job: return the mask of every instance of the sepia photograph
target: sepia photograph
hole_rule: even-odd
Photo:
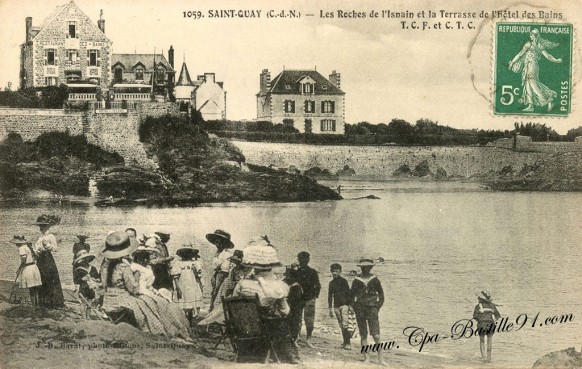
[[[357,0],[292,1],[244,0],[102,0],[0,0],[0,243],[0,369],[264,368],[582,368],[582,98],[581,1]]]

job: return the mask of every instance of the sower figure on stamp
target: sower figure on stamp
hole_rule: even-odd
[[[303,297],[305,304],[303,309],[303,318],[305,322],[306,330],[306,345],[311,348],[315,348],[311,341],[312,334],[314,329],[315,309],[316,300],[319,296],[321,287],[317,271],[314,269],[308,266],[310,259],[310,253],[303,251],[297,255],[299,266],[296,273],[297,281],[303,290]]]
[[[473,315],[473,319],[477,320],[477,329],[479,333],[481,358],[487,362],[491,362],[492,338],[495,328],[495,322],[500,318],[500,314],[497,309],[497,305],[493,303],[490,295],[482,290],[481,293],[477,295],[479,303],[475,307]],[[485,351],[486,350],[487,355],[485,358]],[[487,336],[487,342],[484,341]]]
[[[555,47],[559,44],[540,38],[538,29],[533,29],[530,33],[530,42],[526,42],[522,49],[509,63],[509,69],[516,73],[522,72],[522,91],[523,95],[520,99],[520,103],[527,105],[523,112],[534,112],[534,106],[542,107],[547,105],[547,111],[550,112],[553,108],[553,100],[557,97],[557,93],[539,81],[539,60],[542,56],[551,62],[556,63],[562,63],[562,59],[554,57],[546,51]]]
[[[375,275],[371,274],[371,270],[375,264],[372,258],[362,258],[357,265],[361,270],[361,274],[357,275],[352,284],[351,291],[351,295],[353,302],[353,306],[356,317],[359,333],[361,337],[361,344],[363,348],[368,345],[367,337],[368,335],[368,327],[376,345],[381,343],[379,319],[378,313],[384,302],[384,292],[380,281]],[[378,352],[380,364],[386,365],[383,357],[381,348]],[[365,362],[369,362],[369,355],[366,350],[365,355]]]

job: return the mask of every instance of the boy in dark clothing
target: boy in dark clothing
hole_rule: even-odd
[[[490,295],[483,291],[482,290],[478,297],[478,303],[475,307],[473,315],[473,319],[477,320],[477,329],[479,333],[480,341],[480,345],[481,359],[487,362],[491,362],[492,338],[494,332],[496,320],[500,318],[501,316],[496,307],[497,305],[493,303]],[[487,356],[485,358],[485,351],[487,352]],[[487,337],[487,342],[485,341],[485,337]]]
[[[311,339],[314,328],[315,310],[315,304],[320,292],[321,287],[317,271],[314,269],[308,266],[310,259],[310,253],[303,251],[297,255],[299,266],[297,269],[297,281],[303,290],[303,298],[305,305],[301,313],[304,311],[304,317],[307,335],[306,338],[306,345],[311,348],[316,348],[311,342]]]
[[[368,327],[376,345],[381,343],[378,313],[384,302],[384,294],[382,286],[378,278],[370,273],[374,265],[373,259],[361,259],[358,265],[361,269],[361,274],[356,277],[352,284],[351,291],[351,296],[353,300],[353,306],[360,335],[362,348],[367,346]],[[383,350],[379,349],[378,352],[380,364],[385,365],[382,353]],[[369,362],[369,357],[367,351],[365,353],[365,362]]]
[[[297,342],[296,342],[300,332],[302,319],[301,314],[303,307],[304,309],[305,302],[303,299],[303,288],[297,283],[296,270],[288,267],[285,273],[285,277],[284,281],[289,285],[289,293],[287,299],[288,304],[290,308],[290,312],[287,318],[291,337],[296,347],[298,347]]]
[[[351,335],[348,331],[348,321],[349,307],[351,303],[350,294],[350,288],[347,280],[340,275],[342,270],[341,264],[335,263],[330,266],[333,279],[329,282],[328,297],[328,305],[330,318],[334,318],[334,312],[337,319],[342,333],[343,339],[342,347],[347,350],[351,349],[351,345],[350,341]]]

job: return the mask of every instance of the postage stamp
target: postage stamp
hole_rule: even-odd
[[[567,116],[571,110],[572,86],[572,70],[573,28],[571,24],[509,23],[498,23],[495,27],[494,76],[494,114],[502,115]]]

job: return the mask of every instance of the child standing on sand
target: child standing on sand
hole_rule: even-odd
[[[35,258],[32,251],[32,245],[27,241],[23,235],[15,235],[10,242],[18,247],[21,263],[16,274],[20,287],[29,289],[32,306],[39,306],[38,290],[42,284],[40,273],[38,268],[35,262]]]
[[[376,344],[380,344],[381,342],[378,313],[384,302],[384,293],[380,281],[376,276],[371,274],[371,270],[375,264],[372,258],[362,258],[357,265],[361,270],[361,274],[356,276],[351,288],[351,296],[353,300],[353,306],[361,339],[361,344],[364,349],[367,345],[368,328]],[[380,364],[386,365],[382,353],[383,350],[378,350]],[[365,355],[365,362],[369,362],[369,355],[366,350]]]
[[[174,300],[184,311],[191,324],[193,323],[193,309],[197,309],[195,318],[199,316],[202,303],[202,290],[201,286],[202,264],[198,261],[199,255],[199,251],[190,245],[184,245],[175,252],[181,259],[174,262],[171,272],[174,280]]]
[[[477,295],[479,303],[475,307],[473,315],[473,319],[477,320],[477,329],[479,333],[480,345],[481,359],[487,362],[491,362],[492,341],[492,337],[494,333],[495,326],[495,322],[500,318],[500,314],[497,309],[497,305],[493,303],[490,295],[484,291],[481,291],[481,293]],[[485,350],[487,354],[485,358]],[[485,339],[487,336],[487,342]]]
[[[329,283],[328,296],[329,317],[334,318],[334,312],[337,319],[342,333],[343,341],[342,348],[347,350],[351,349],[351,345],[350,341],[351,335],[348,330],[349,311],[351,302],[350,293],[350,288],[347,280],[341,276],[342,268],[340,264],[335,263],[330,266],[330,270],[333,278]]]

